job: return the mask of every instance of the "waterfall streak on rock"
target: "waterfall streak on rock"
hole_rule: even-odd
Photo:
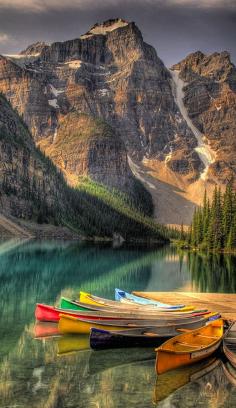
[[[204,165],[204,169],[200,175],[201,179],[205,180],[206,178],[209,166],[215,161],[215,155],[211,148],[203,141],[203,136],[201,132],[195,127],[192,121],[188,115],[188,113],[183,101],[184,97],[184,93],[183,89],[186,84],[184,82],[179,76],[179,71],[175,70],[176,71],[170,71],[173,80],[174,86],[174,93],[175,101],[180,111],[188,126],[191,130],[196,138],[198,145],[195,149]]]

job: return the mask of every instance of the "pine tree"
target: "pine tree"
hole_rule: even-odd
[[[233,220],[233,201],[232,184],[232,180],[231,180],[226,187],[226,190],[224,195],[223,206],[222,222],[223,230],[223,234],[224,244],[227,244],[232,222]]]
[[[236,249],[236,213],[233,218],[233,220],[231,224],[227,240],[226,247],[228,249],[233,250],[231,249]]]
[[[188,236],[188,244],[194,247],[200,247],[218,251],[224,248],[232,249],[236,247],[236,194],[233,190],[233,182],[231,180],[226,187],[225,193],[222,195],[220,188],[215,187],[211,204],[205,190],[202,208],[195,208],[191,225]]]
[[[180,239],[182,242],[185,238],[184,230],[183,226],[183,222],[181,224],[180,235]]]
[[[223,240],[222,221],[222,217],[221,196],[221,191],[220,189],[218,190],[216,186],[214,191],[212,203],[210,211],[209,224],[207,235],[207,245],[208,249],[218,250],[222,248],[223,246]]]
[[[214,240],[214,248],[215,250],[219,250],[223,248],[223,235],[222,216],[222,198],[221,191],[220,187],[217,191],[216,199],[215,216],[215,222],[214,229],[215,233]]]
[[[193,217],[192,226],[191,241],[191,245],[194,247],[198,246],[197,245],[197,209],[195,208]]]

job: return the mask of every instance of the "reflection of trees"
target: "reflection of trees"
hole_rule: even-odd
[[[152,349],[109,350],[98,352],[88,350],[62,356],[57,355],[57,339],[49,339],[45,341],[34,340],[31,336],[32,328],[26,328],[20,337],[17,345],[4,360],[0,366],[0,408],[13,406],[39,408],[77,407],[81,408],[100,407],[104,408],[137,407],[147,408],[152,406],[153,394],[156,382],[154,354]],[[157,391],[165,394],[166,398],[157,404],[158,408],[170,406],[178,408],[203,406],[207,408],[223,407],[226,400],[233,401],[235,397],[235,389],[224,373],[221,361],[210,372],[201,367],[202,375],[183,386],[183,381],[179,381],[179,389],[173,392],[169,384],[171,380],[176,382],[176,371],[159,377],[158,387]],[[189,370],[188,374],[196,373],[193,365]],[[184,367],[181,372],[184,374]],[[159,389],[164,386],[164,390]]]
[[[191,274],[191,278],[196,287],[197,290],[203,292],[215,292],[236,293],[236,257],[231,255],[217,254],[209,254],[195,253],[189,252],[187,260],[189,269]]]
[[[120,283],[125,282],[127,289],[132,288],[136,279],[140,287],[144,286],[149,277],[149,268],[156,255],[155,251],[121,250],[115,250],[109,247],[87,246],[76,244],[64,245],[48,243],[48,247],[45,243],[29,243],[2,256],[0,266],[0,277],[1,281],[0,294],[1,319],[9,322],[27,314],[32,314],[35,301],[46,302],[54,302],[57,295],[66,287],[71,287],[76,294],[83,288],[91,288],[99,292],[106,291],[107,295],[114,296],[114,287]]]
[[[142,406],[150,406],[152,391],[155,380],[154,359],[147,361],[150,356],[155,357],[153,350],[144,349],[142,354],[139,349],[120,350],[97,353],[89,350],[63,356],[57,356],[57,340],[51,338],[45,341],[34,340],[29,333],[32,329],[26,329],[20,337],[17,345],[4,360],[0,366],[0,407],[15,406],[37,408],[45,407],[49,408],[64,407],[76,407],[85,408],[99,406],[106,408],[114,406],[121,406],[119,401],[123,401],[123,406],[130,402],[129,406],[135,406],[135,402],[147,400],[147,404]],[[130,396],[134,401],[130,401]],[[108,405],[112,401],[112,405]]]
[[[158,252],[135,248],[114,250],[110,246],[86,245],[70,242],[41,242],[33,241],[24,243],[20,246],[2,244],[2,253],[0,257],[0,306],[1,310],[0,321],[1,342],[0,359],[1,354],[5,355],[14,345],[21,333],[25,325],[34,319],[35,302],[53,303],[67,287],[73,296],[78,294],[80,289],[89,290],[108,296],[114,296],[114,287],[124,286],[127,290],[132,290],[136,281],[138,284],[136,289],[143,289],[150,276],[150,266]]]

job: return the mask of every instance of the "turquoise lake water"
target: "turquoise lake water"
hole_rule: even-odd
[[[236,377],[236,372],[220,354],[218,360],[208,362],[208,369],[204,371],[201,365],[194,368],[198,373],[190,382],[190,376],[194,373],[179,370],[156,378],[154,367],[155,355],[153,349],[128,349],[93,352],[86,347],[86,339],[72,337],[35,339],[37,332],[34,319],[34,308],[36,302],[55,304],[62,295],[76,297],[80,289],[105,297],[114,298],[114,288],[119,287],[128,291],[135,290],[169,291],[173,290],[190,291],[236,293],[236,257],[232,256],[179,253],[176,248],[167,246],[159,249],[137,247],[113,248],[109,245],[86,245],[75,242],[19,241],[13,240],[0,242],[0,376],[0,408],[11,408],[86,408],[151,407],[231,407],[236,407],[236,390],[232,379]]]

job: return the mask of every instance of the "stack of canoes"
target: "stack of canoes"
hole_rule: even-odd
[[[217,313],[212,313],[205,309],[196,309],[192,306],[167,304],[148,298],[139,297],[119,289],[115,289],[115,300],[104,299],[81,291],[79,300],[73,300],[62,298],[58,307],[41,304],[36,304],[35,315],[36,319],[41,322],[50,322],[57,323],[56,328],[51,331],[54,335],[62,334],[67,335],[75,335],[83,336],[83,344],[87,343],[84,339],[86,334],[91,348],[96,349],[131,347],[142,346],[147,347],[151,346],[157,347],[156,370],[159,374],[174,368],[201,360],[211,355],[219,346],[223,337],[223,321]],[[236,363],[235,357],[236,335],[236,326],[234,325],[227,333],[224,342],[224,348],[226,355],[231,357],[231,362]],[[37,333],[43,334],[42,328],[38,328]],[[46,335],[50,332],[47,326]],[[78,341],[74,341],[74,348]]]

